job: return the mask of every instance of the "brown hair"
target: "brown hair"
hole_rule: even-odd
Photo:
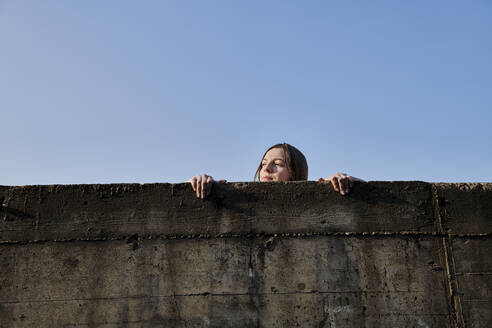
[[[275,148],[279,148],[283,149],[286,165],[290,174],[289,181],[293,181],[308,180],[308,167],[306,159],[302,152],[295,147],[289,144],[285,143],[280,143],[274,145],[267,149],[262,157],[262,161],[268,151]],[[262,166],[261,161],[254,175],[254,180],[259,180],[259,176]]]

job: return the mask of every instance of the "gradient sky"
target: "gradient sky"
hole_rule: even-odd
[[[250,181],[265,149],[275,143],[288,141],[307,155],[310,181],[340,171],[368,180],[421,180],[435,182],[492,181],[492,1],[104,1],[0,1],[0,111],[2,148],[0,154],[0,185],[147,182],[183,182],[195,174],[204,173],[231,181]]]

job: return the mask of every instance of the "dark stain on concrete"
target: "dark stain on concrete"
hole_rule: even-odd
[[[127,244],[129,244],[132,250],[136,251],[139,247],[139,241],[138,234],[135,234],[131,236],[127,239]]]
[[[79,259],[70,257],[64,260],[63,263],[67,268],[72,270],[77,269],[80,263]]]

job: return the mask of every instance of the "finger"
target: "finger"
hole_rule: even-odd
[[[341,186],[341,194],[343,195],[347,193],[348,193],[348,179],[346,177],[342,177],[340,180]]]
[[[337,183],[338,190],[342,195],[344,194],[343,181],[342,183],[343,178],[343,174],[342,173],[338,173],[336,174],[338,185]]]
[[[193,177],[190,181],[193,191],[196,191],[196,184],[197,180],[196,177]]]
[[[202,181],[203,181],[203,187],[202,198],[205,198],[206,195],[208,195],[210,188],[210,186],[208,182],[208,177],[209,176],[205,175]]]
[[[207,176],[204,174],[203,173],[201,179],[202,177],[201,192],[201,198],[203,199],[205,195],[206,187],[206,180]]]
[[[196,189],[196,197],[199,198],[200,198],[200,194],[201,182],[202,184],[201,180],[201,176],[197,176]]]
[[[205,174],[203,177],[202,175],[202,180],[201,193],[201,197],[202,199],[205,198],[206,193],[207,189],[208,185],[207,187],[206,181],[207,177]]]
[[[338,192],[339,190],[338,181],[338,177],[334,176],[331,179],[332,187],[333,185],[334,190]]]
[[[338,190],[342,196],[345,192],[344,189],[343,180],[342,182],[343,178],[340,176],[339,175],[337,182],[338,180]]]

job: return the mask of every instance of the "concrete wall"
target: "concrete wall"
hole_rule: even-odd
[[[349,196],[340,196],[328,185],[312,182],[284,183],[233,183],[217,185],[209,199],[197,200],[188,184],[137,184],[0,187],[0,327],[291,327],[492,327],[492,184],[431,184],[420,182],[385,182],[357,183]]]

